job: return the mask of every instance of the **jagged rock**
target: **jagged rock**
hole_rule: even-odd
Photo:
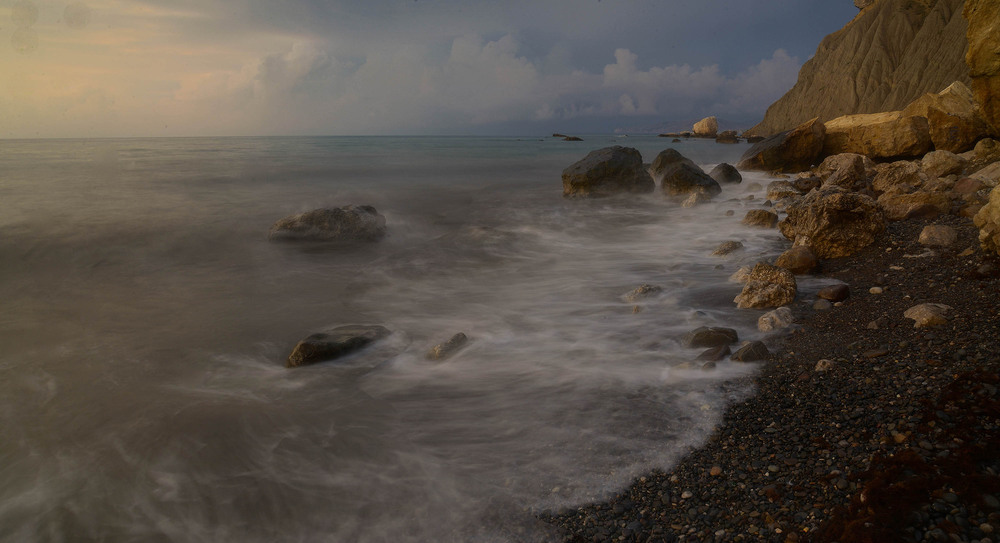
[[[743,249],[744,247],[742,243],[738,241],[725,241],[720,244],[712,253],[712,255],[717,256],[724,256]]]
[[[772,202],[792,198],[798,198],[801,194],[792,182],[781,180],[770,182],[766,188],[767,192],[766,198]]]
[[[920,244],[928,246],[938,246],[945,247],[950,246],[957,242],[958,234],[954,228],[946,225],[929,225],[924,227],[919,236],[918,241]]]
[[[794,276],[790,271],[761,262],[756,264],[750,273],[742,291],[734,300],[739,308],[756,308],[779,307],[791,303],[795,298],[797,287]]]
[[[887,193],[880,196],[877,201],[879,207],[883,211],[885,219],[891,221],[907,220],[917,218],[934,218],[941,214],[948,214],[951,209],[951,200],[947,194],[928,192],[916,192],[908,194],[893,194]]]
[[[447,341],[431,348],[426,355],[426,359],[437,361],[443,360],[453,355],[468,343],[468,337],[463,333],[459,332],[454,335]]]
[[[742,182],[742,176],[735,167],[727,163],[721,163],[709,172],[709,176],[711,177],[720,184],[737,184]]]
[[[720,345],[708,349],[699,354],[696,360],[700,360],[714,362],[720,361],[732,354],[729,345]]]
[[[740,142],[736,130],[728,130],[722,132],[717,135],[716,140],[717,143],[730,144],[734,144]]]
[[[830,186],[839,186],[851,191],[862,191],[870,186],[869,178],[875,175],[876,170],[873,162],[868,157],[854,153],[844,153],[827,157],[816,170],[817,173],[823,181],[823,185]]]
[[[833,155],[843,153],[858,153],[873,158],[887,159],[901,157],[915,157],[922,156],[930,150],[931,144],[928,121],[922,116],[902,116],[900,111],[880,113],[847,115],[826,122],[826,135],[822,151],[823,155]]]
[[[982,247],[985,251],[1000,254],[1000,191],[995,188],[991,191],[988,202],[974,217],[974,225],[980,229],[979,240]]]
[[[770,357],[770,352],[762,341],[750,341],[739,348],[729,359],[740,362],[753,362],[765,360]]]
[[[794,319],[792,311],[789,307],[780,307],[761,315],[758,319],[758,330],[764,332],[772,331],[786,328],[794,323]]]
[[[848,285],[841,283],[824,287],[817,292],[817,297],[820,299],[827,300],[834,303],[843,301],[849,298],[850,294],[850,289]]]
[[[655,183],[643,165],[641,155],[637,149],[618,146],[612,146],[592,151],[584,158],[563,170],[562,175],[564,197],[600,197],[623,193],[649,193],[655,189]]]
[[[356,351],[372,343],[389,335],[390,331],[382,326],[374,325],[348,325],[334,328],[308,336],[296,345],[286,362],[286,367],[290,368],[313,364],[324,361],[338,358]]]
[[[661,188],[665,194],[675,199],[686,198],[693,194],[701,193],[710,197],[721,193],[721,188],[718,182],[707,174],[693,162],[674,149],[666,149],[657,156],[650,168],[650,173],[661,182]]]
[[[975,172],[993,163],[1000,161],[1000,141],[990,138],[986,138],[977,142],[973,150],[960,155],[968,161],[967,168],[969,172]]]
[[[646,284],[645,283],[629,292],[624,295],[624,299],[626,302],[633,303],[643,299],[649,298],[657,295],[662,291],[662,287]]]
[[[854,0],[854,5],[859,9],[863,9],[875,3],[875,0]]]
[[[763,209],[754,209],[748,211],[742,221],[743,224],[748,226],[768,228],[773,228],[777,225],[779,218],[776,213]]]
[[[273,224],[267,237],[273,241],[316,241],[339,242],[373,242],[382,239],[386,234],[385,217],[378,213],[374,207],[365,205],[360,206],[349,205],[339,208],[319,209],[283,218]]]
[[[923,192],[950,192],[953,188],[956,182],[955,175],[949,175],[948,177],[932,179],[924,183],[920,190]]]
[[[703,119],[694,124],[693,129],[694,135],[700,137],[709,137],[713,138],[717,136],[718,128],[718,123],[716,117],[712,116]]]
[[[955,81],[969,82],[969,71],[965,64],[966,22],[961,16],[962,0],[880,0],[869,6],[843,28],[823,39],[814,56],[803,65],[794,88],[769,107],[762,122],[747,132],[752,134],[767,135],[786,130],[816,116],[823,122],[843,115],[901,110],[924,93],[938,92]]]
[[[744,284],[748,281],[750,273],[752,268],[748,266],[741,266],[729,277],[729,281],[732,282]]]
[[[706,191],[700,190],[696,190],[690,193],[686,199],[682,203],[682,207],[686,208],[690,208],[700,204],[709,202],[712,198],[712,194]]]
[[[823,180],[819,177],[813,176],[803,177],[795,179],[792,184],[795,189],[802,194],[808,193],[810,191],[821,186]]]
[[[898,161],[890,163],[876,165],[876,173],[871,186],[877,193],[900,194],[906,194],[912,192],[923,183],[925,176],[922,176],[922,171],[919,163],[908,161]]]
[[[985,118],[995,131],[1000,132],[1000,22],[1000,4],[995,0],[965,0],[963,15],[968,23],[967,36],[968,50],[965,58],[971,80],[971,89],[978,103],[982,105]]]
[[[682,339],[682,345],[687,348],[710,347],[716,347],[724,345],[730,345],[738,341],[738,335],[735,329],[720,327],[699,327],[685,335]]]
[[[938,150],[927,153],[921,161],[921,167],[928,178],[932,179],[942,177],[953,174],[960,174],[964,169],[968,161],[952,152],[944,150]]]
[[[773,135],[753,145],[742,157],[737,167],[743,169],[785,172],[795,172],[807,170],[813,165],[823,148],[823,144],[827,129],[816,117],[790,130]]]
[[[796,245],[809,246],[819,258],[834,258],[849,255],[871,244],[885,228],[885,220],[876,202],[869,197],[858,193],[845,192],[837,188],[819,188],[786,208],[787,217],[779,223],[780,232]]]
[[[796,275],[808,274],[816,269],[819,264],[819,260],[810,248],[806,246],[793,246],[778,257],[775,263],[776,266],[786,269]]]
[[[909,308],[904,313],[904,317],[915,321],[914,328],[920,328],[947,324],[947,320],[945,316],[948,310],[952,309],[950,306],[938,303],[924,303]]]
[[[983,181],[985,185],[992,188],[1000,184],[1000,162],[997,162],[981,169],[970,175],[970,177]]]
[[[939,93],[928,93],[918,98],[903,110],[903,115],[918,115],[928,118],[930,136],[935,149],[960,153],[971,149],[979,138],[989,135],[991,131],[980,108],[968,87],[957,80]]]

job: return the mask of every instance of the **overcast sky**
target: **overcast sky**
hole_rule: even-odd
[[[0,137],[173,136],[190,135],[539,134],[553,131],[602,132],[625,127],[648,127],[711,115],[749,126],[794,83],[801,64],[813,55],[822,37],[842,27],[858,12],[851,0],[90,0],[79,1],[0,0]]]

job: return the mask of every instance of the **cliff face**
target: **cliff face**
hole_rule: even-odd
[[[965,62],[967,24],[962,15],[963,0],[874,0],[841,30],[826,37],[820,44],[814,57],[803,65],[795,86],[780,99],[769,107],[762,122],[747,132],[754,134],[767,135],[793,128],[814,117],[826,121],[842,115],[899,110],[924,93],[939,92],[955,81],[970,84],[969,70]]]

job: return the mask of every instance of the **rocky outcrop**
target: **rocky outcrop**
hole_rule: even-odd
[[[790,130],[771,136],[753,145],[742,157],[737,167],[743,169],[783,172],[797,172],[809,169],[814,163],[822,150],[827,128],[816,117]]]
[[[797,285],[793,274],[789,271],[760,261],[754,266],[749,275],[742,291],[734,300],[739,308],[764,308],[784,306],[794,301],[797,291]]]
[[[990,194],[988,203],[975,215],[974,220],[975,225],[980,229],[979,240],[983,250],[993,253],[1000,254],[1000,191],[993,189]]]
[[[641,154],[637,149],[618,146],[614,146],[592,151],[584,158],[563,170],[562,175],[564,197],[603,197],[623,193],[649,193],[655,189],[655,183],[643,166]]]
[[[668,196],[678,200],[701,194],[704,200],[721,193],[721,187],[718,182],[707,174],[693,162],[674,149],[666,149],[659,154],[650,167],[650,172],[654,178],[660,182],[662,191]]]
[[[804,64],[794,87],[780,99],[769,107],[762,122],[748,131],[752,134],[768,135],[790,129],[815,116],[824,122],[842,115],[900,110],[924,93],[941,91],[955,81],[970,82],[965,62],[967,24],[961,13],[963,0],[880,0],[865,8],[842,29],[824,38],[813,57]],[[994,0],[977,0],[976,4],[991,5],[996,13]]]
[[[995,0],[966,0],[964,8],[964,16],[968,24],[967,31],[968,50],[965,59],[969,69],[971,80],[971,88],[978,102],[982,106],[985,118],[999,134],[1000,132],[1000,4]]]
[[[365,205],[360,206],[349,205],[339,208],[319,209],[283,218],[272,225],[268,236],[271,241],[315,241],[338,242],[373,242],[382,239],[386,234],[385,217],[378,213],[374,207]]]
[[[717,136],[718,128],[718,123],[716,117],[712,116],[703,119],[694,124],[693,129],[694,135],[698,137],[707,137],[714,138]]]
[[[291,368],[312,364],[345,356],[389,335],[390,331],[382,326],[374,325],[348,325],[330,329],[320,333],[312,334],[298,343],[286,361],[286,367]]]
[[[920,116],[903,116],[902,112],[892,111],[883,113],[848,115],[836,118],[826,123],[826,137],[823,144],[822,153],[827,156],[843,153],[853,153],[862,154],[874,159],[887,159],[897,157],[918,157],[930,150],[932,144],[927,118]]]
[[[922,96],[903,109],[903,116],[922,116],[928,119],[930,137],[935,149],[961,153],[973,148],[977,140],[991,133],[980,106],[976,102],[971,91],[962,83],[957,81],[939,93],[929,93]]]
[[[816,189],[786,208],[787,216],[778,224],[781,233],[796,244],[808,246],[820,258],[834,258],[849,255],[871,244],[886,227],[882,212],[872,198],[858,193],[848,192],[836,187]]]

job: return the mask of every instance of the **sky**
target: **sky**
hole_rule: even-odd
[[[745,129],[760,119],[768,106],[794,85],[800,66],[813,55],[822,37],[843,27],[859,12],[849,0],[7,0],[0,0],[0,138],[271,135],[534,135],[552,132],[595,133],[649,129],[712,115]]]

